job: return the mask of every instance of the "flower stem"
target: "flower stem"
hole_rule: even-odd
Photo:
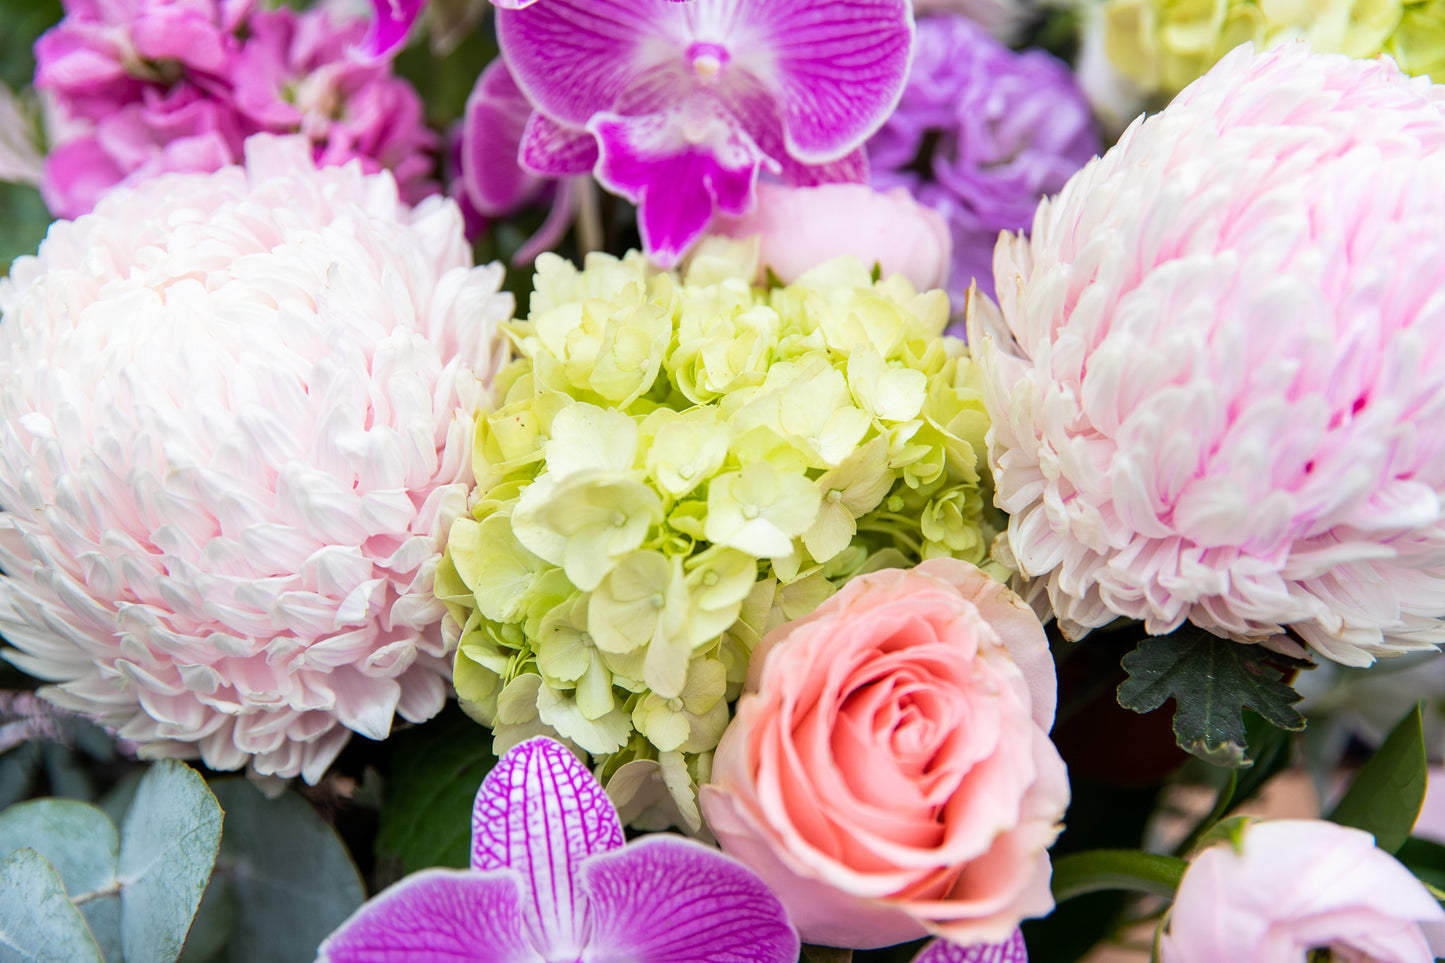
[[[1055,860],[1053,866],[1052,889],[1056,900],[1060,902],[1089,893],[1104,890],[1125,890],[1172,898],[1187,865],[1184,859],[1130,850],[1092,850],[1066,855]]]

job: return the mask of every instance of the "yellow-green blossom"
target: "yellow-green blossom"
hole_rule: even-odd
[[[1445,0],[1107,0],[1102,9],[1105,51],[1115,68],[1157,102],[1166,101],[1240,43],[1252,41],[1259,49],[1294,40],[1306,40],[1314,50],[1367,58],[1389,53],[1406,72],[1445,81]]]
[[[987,420],[974,369],[961,342],[942,336],[949,309],[941,292],[918,292],[900,277],[877,282],[857,260],[830,261],[782,288],[754,287],[754,265],[728,247],[702,251],[687,277],[658,272],[639,257],[589,256],[583,271],[549,254],[539,259],[530,317],[507,326],[518,357],[494,382],[494,408],[479,415],[473,455],[478,486],[469,516],[456,521],[434,584],[460,632],[455,680],[463,704],[507,745],[521,732],[552,731],[603,760],[602,775],[672,792],[681,821],[696,829],[692,788],[706,767],[743,682],[750,650],[770,628],[808,613],[855,573],[947,553],[983,562],[1000,527],[982,457]]]

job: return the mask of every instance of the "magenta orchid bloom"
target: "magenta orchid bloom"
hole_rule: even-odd
[[[715,213],[745,215],[755,203],[754,187],[761,169],[797,185],[866,178],[866,162],[859,147],[898,103],[907,75],[914,27],[909,0],[690,0],[548,0],[523,9],[497,11],[498,42],[518,86],[536,108],[522,139],[521,164],[537,173],[555,178],[591,171],[606,188],[638,204],[643,243],[658,264],[670,267],[705,230]]]
[[[403,45],[426,0],[373,0],[375,11],[371,32],[361,46],[362,53],[374,57],[389,57]],[[493,5],[502,9],[521,9],[532,5],[538,0],[492,0]],[[685,2],[685,0],[672,0],[672,2]]]
[[[650,835],[627,846],[613,803],[587,769],[562,744],[539,736],[508,751],[483,782],[474,805],[471,870],[432,869],[413,874],[369,901],[321,945],[318,963],[378,963],[408,959],[444,959],[458,963],[545,963],[549,961],[664,963],[795,963],[800,943],[779,901],[749,870],[714,849],[675,835]]]
[[[1028,963],[1028,954],[1021,931],[1015,930],[1009,939],[1000,943],[987,943],[964,946],[937,939],[930,942],[913,959],[912,963]]]

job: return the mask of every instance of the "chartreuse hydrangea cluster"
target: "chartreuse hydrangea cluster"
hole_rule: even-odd
[[[556,733],[606,761],[606,773],[637,759],[660,759],[675,797],[681,783],[704,778],[757,639],[776,623],[808,613],[853,574],[945,554],[988,565],[990,542],[1000,529],[982,459],[988,422],[973,365],[961,341],[941,336],[950,311],[943,291],[918,292],[901,276],[876,281],[856,258],[829,262],[786,287],[755,287],[743,247],[720,245],[695,258],[685,278],[656,270],[641,256],[588,255],[584,271],[551,254],[539,258],[529,318],[507,326],[518,356],[493,383],[494,408],[477,419],[474,510],[454,523],[435,584],[461,629],[454,684],[469,713],[495,730],[498,751],[538,732]]]
[[[1432,76],[1437,82],[1445,80],[1445,0],[1138,0],[1107,0],[1104,9],[1106,51],[1113,65],[1146,92],[1165,100],[1199,77],[1232,48],[1249,40],[1261,48],[1296,39],[1306,40],[1314,50],[1370,58],[1387,52],[1407,74]]]

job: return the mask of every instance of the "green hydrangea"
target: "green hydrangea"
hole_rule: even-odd
[[[943,291],[917,292],[902,276],[876,281],[856,259],[823,264],[787,288],[755,288],[744,249],[721,242],[694,260],[685,278],[655,270],[640,256],[589,255],[584,271],[551,254],[539,258],[529,318],[506,326],[517,356],[494,382],[494,408],[478,416],[473,455],[477,486],[472,513],[455,521],[435,581],[460,630],[454,683],[465,707],[506,745],[537,732],[555,733],[605,761],[604,775],[640,760],[654,760],[686,822],[696,828],[692,776],[705,771],[743,682],[751,648],[771,627],[809,612],[857,572],[948,554],[989,567],[989,547],[1003,520],[993,509],[982,457],[988,423],[975,370],[960,340],[942,336],[949,307]]]
[[[1297,39],[1307,40],[1314,50],[1367,58],[1388,52],[1407,73],[1445,81],[1445,0],[1107,0],[1103,8],[1105,46],[1109,59],[1124,76],[1158,101],[1166,100],[1202,74],[1236,45],[1250,40],[1262,48]]]

